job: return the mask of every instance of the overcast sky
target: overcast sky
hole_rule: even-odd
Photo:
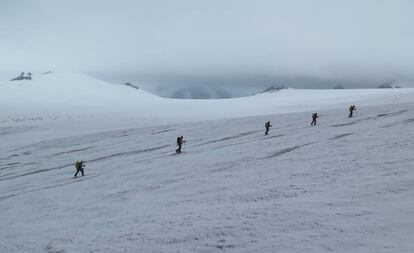
[[[48,70],[63,71],[83,71],[113,80],[128,80],[158,84],[187,82],[219,85],[234,84],[252,85],[256,83],[312,77],[330,80],[344,80],[359,83],[369,80],[382,81],[400,79],[414,81],[414,1],[408,0],[324,0],[287,0],[283,1],[271,0],[199,0],[151,0],[145,1],[133,0],[0,0],[0,74],[24,71],[40,72]]]

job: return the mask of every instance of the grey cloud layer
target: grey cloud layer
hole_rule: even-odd
[[[2,0],[0,4],[0,68],[4,71],[26,69],[42,71],[48,69],[116,73],[133,73],[144,76],[194,76],[218,78],[228,76],[285,76],[308,75],[326,78],[367,79],[413,79],[414,53],[414,1],[385,1],[377,0],[355,1],[320,1],[253,1],[220,0],[198,1],[159,1],[52,1],[22,1]]]

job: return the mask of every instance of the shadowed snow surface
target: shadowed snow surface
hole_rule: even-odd
[[[283,90],[244,98],[202,101],[165,99],[122,85],[113,85],[82,75],[52,74],[45,76],[34,76],[32,81],[0,82],[0,252],[14,253],[35,252],[59,253],[98,252],[374,252],[413,252],[414,212],[414,106],[412,89],[366,90]],[[85,160],[86,176],[73,179],[75,160]],[[175,140],[181,134],[186,140],[182,154],[175,154]],[[318,126],[310,127],[311,111],[319,111]],[[347,119],[349,103],[357,104],[355,118]],[[269,119],[273,126],[268,137],[264,135],[264,123]]]
[[[411,239],[414,228],[414,205],[412,201],[414,180],[414,107],[412,103],[388,106],[359,107],[355,118],[348,119],[346,110],[321,110],[318,126],[310,127],[309,113],[299,113],[251,117],[186,124],[98,132],[34,142],[28,137],[34,129],[20,127],[2,128],[0,138],[27,139],[11,147],[2,146],[0,161],[0,252],[215,252],[219,251],[236,252],[414,252],[414,245]],[[78,158],[86,161],[86,176],[73,179],[74,169],[73,164]],[[175,155],[175,138],[182,133],[187,141],[182,154]],[[261,126],[269,119],[273,126],[268,137]]]

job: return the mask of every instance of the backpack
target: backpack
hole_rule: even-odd
[[[177,137],[177,145],[180,145],[181,143],[181,138],[179,137]]]
[[[81,165],[82,164],[78,161],[76,161],[75,166],[76,169],[79,169]]]

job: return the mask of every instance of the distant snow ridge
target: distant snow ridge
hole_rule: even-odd
[[[338,85],[335,86],[331,89],[345,89],[343,86],[338,84]]]
[[[123,127],[134,122],[134,126],[143,126],[190,122],[262,115],[263,113],[272,114],[294,112],[317,111],[333,108],[345,108],[352,104],[360,106],[383,104],[411,102],[414,93],[414,89],[347,89],[343,91],[327,89],[292,89],[285,86],[273,85],[260,94],[232,99],[173,99],[156,96],[133,84],[109,83],[81,73],[53,73],[47,74],[34,74],[32,81],[23,81],[18,83],[9,81],[0,81],[0,109],[0,123],[7,126],[15,124],[27,124],[42,127],[53,127],[72,131],[76,128],[84,130],[93,129],[109,129]],[[211,97],[212,93],[204,95],[200,93],[197,98]],[[190,97],[195,98],[195,93]],[[404,87],[410,83],[404,83]]]
[[[288,89],[290,88],[284,85],[273,85],[271,86],[265,90],[259,93],[270,93],[279,92],[279,91],[284,89]]]
[[[378,86],[378,88],[402,88],[402,87],[398,85],[394,80],[393,82],[387,83],[381,84],[383,85]]]
[[[129,82],[128,82],[123,85],[125,85],[132,88],[136,89],[140,89],[139,86],[132,84]]]
[[[29,71],[27,74],[27,76],[25,76],[25,72],[21,72],[20,76],[14,78],[9,81],[17,81],[26,80],[30,80],[32,79],[32,75]]]
[[[229,93],[222,89],[215,87],[200,87],[196,86],[192,87],[191,86],[183,88],[182,88],[172,93],[172,95],[166,97],[169,97],[179,99],[219,99],[230,98],[232,97]]]

